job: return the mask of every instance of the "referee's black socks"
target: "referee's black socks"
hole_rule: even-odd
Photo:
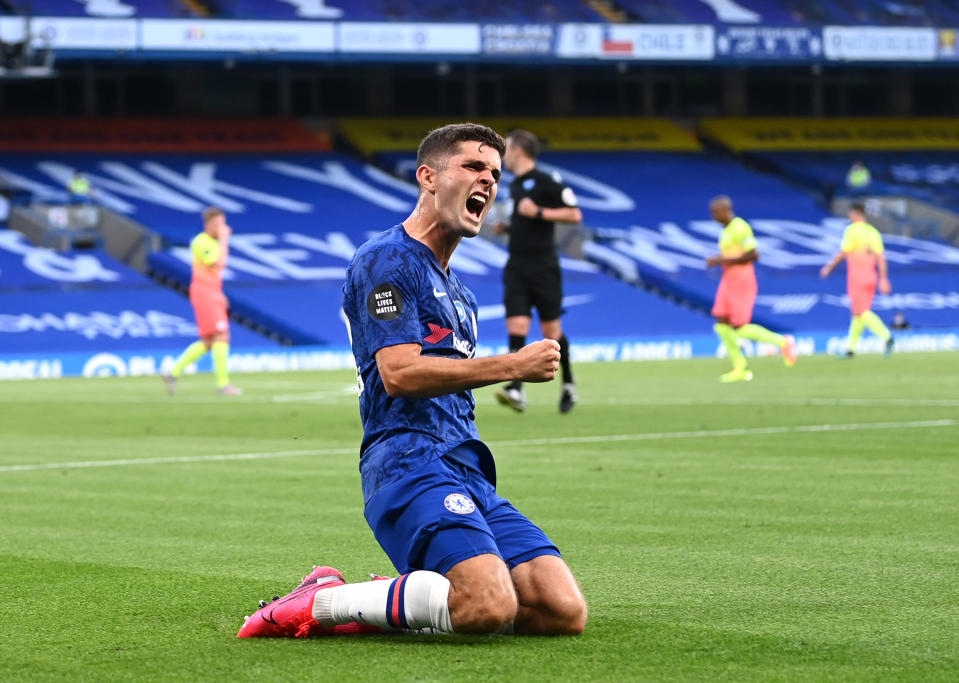
[[[509,334],[509,349],[510,353],[514,353],[523,348],[526,344],[526,335],[515,335]],[[509,388],[520,390],[522,387],[522,381],[515,380],[508,385]]]
[[[560,360],[562,380],[564,384],[568,384],[573,383],[573,379],[571,369],[568,339],[564,333],[558,341],[560,348],[561,357]]]

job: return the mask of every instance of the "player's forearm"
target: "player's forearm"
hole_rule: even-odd
[[[551,222],[576,223],[582,222],[582,215],[581,210],[577,207],[561,207],[551,208],[541,207],[542,219]]]
[[[879,278],[883,280],[887,279],[888,275],[888,269],[887,262],[883,254],[877,254],[876,257]]]
[[[401,363],[377,361],[386,392],[392,397],[429,398],[469,390],[496,383],[520,378],[520,373],[512,354],[481,358],[459,359],[418,355]]]
[[[228,238],[221,238],[220,245],[221,249],[220,256],[215,265],[221,271],[226,268],[229,254],[229,242]]]
[[[758,252],[755,250],[751,250],[737,257],[722,257],[720,262],[724,265],[739,265],[753,262],[758,260]]]

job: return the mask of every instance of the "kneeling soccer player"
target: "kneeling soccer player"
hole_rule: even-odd
[[[476,299],[447,265],[460,239],[477,235],[497,192],[505,143],[491,128],[473,124],[454,124],[431,131],[421,143],[417,158],[418,202],[410,218],[359,247],[343,285],[343,303],[357,367],[364,434],[360,462],[367,522],[400,574],[396,579],[346,584],[337,569],[319,566],[294,592],[262,607],[240,630],[239,637],[329,635],[387,630],[469,633],[579,634],[586,627],[587,606],[574,576],[547,535],[496,492],[493,456],[477,435],[471,389],[505,381],[545,382],[554,378],[560,361],[559,343],[546,338],[510,354],[476,359]]]

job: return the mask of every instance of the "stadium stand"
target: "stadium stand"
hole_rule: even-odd
[[[754,171],[725,156],[636,153],[599,155],[544,155],[544,160],[562,172],[570,168],[598,183],[622,190],[635,204],[635,210],[590,212],[593,196],[580,193],[586,219],[596,231],[597,243],[585,243],[588,258],[630,278],[632,270],[624,270],[617,257],[627,255],[644,284],[695,307],[708,311],[720,273],[704,269],[702,260],[714,251],[719,227],[708,218],[707,201],[718,193],[732,196],[737,213],[750,221],[757,235],[761,259],[757,270],[761,296],[754,314],[758,323],[789,331],[837,329],[848,319],[841,282],[818,279],[818,269],[838,248],[845,219],[829,216],[809,195],[777,177]],[[954,320],[955,304],[950,302],[956,287],[955,266],[959,261],[959,250],[941,243],[890,235],[885,237],[896,294],[889,298],[878,297],[877,311],[901,312],[917,326],[944,327]]]
[[[754,170],[726,153],[627,152],[545,152],[539,165],[559,172],[577,191],[586,221],[596,239],[583,245],[587,258],[624,280],[639,283],[674,301],[704,312],[709,310],[719,277],[718,270],[705,270],[703,259],[716,251],[717,225],[708,218],[707,204],[712,195],[729,194],[734,200],[737,212],[751,222],[759,240],[762,257],[758,268],[760,295],[755,312],[756,321],[776,329],[791,331],[842,329],[849,321],[841,276],[823,282],[817,271],[837,251],[845,220],[826,213],[814,193],[801,189],[783,177]],[[959,287],[955,272],[959,251],[940,242],[889,235],[886,240],[895,292],[889,297],[878,297],[875,309],[885,318],[899,312],[916,327],[948,327],[954,323]],[[399,174],[409,174],[412,167],[410,154],[396,151],[376,155],[382,164]]]
[[[746,162],[774,172],[819,196],[824,203],[839,197],[890,197],[921,202],[925,205],[897,206],[894,210],[872,211],[876,215],[883,214],[887,222],[881,227],[888,232],[959,242],[959,167],[955,162],[955,151],[959,146],[959,122],[948,118],[885,119],[844,118],[820,120],[777,119],[706,119],[700,125],[703,135],[739,156]],[[847,175],[855,162],[863,163],[868,172],[868,182],[860,187],[847,182]],[[836,205],[832,210],[842,212]]]
[[[935,203],[959,213],[959,167],[955,152],[913,151],[867,151],[863,152],[763,152],[750,155],[767,163],[779,173],[804,185],[816,188],[829,195],[852,192],[845,181],[847,173],[853,162],[860,161],[869,169],[872,179],[866,190],[870,195],[901,195]]]
[[[464,3],[453,0],[327,0],[323,2],[316,0],[229,0],[218,3],[221,17],[280,20],[324,18],[352,21],[474,21],[531,22],[601,22],[603,17],[578,0],[548,0],[544,2],[529,0],[515,0],[509,3],[489,4]]]
[[[668,338],[672,335],[708,334],[711,324],[708,312],[720,273],[704,269],[704,257],[715,252],[719,227],[708,218],[707,201],[720,192],[734,197],[737,212],[751,222],[760,242],[759,291],[756,322],[789,332],[842,330],[849,320],[841,277],[821,281],[817,271],[837,249],[845,220],[828,215],[810,194],[779,176],[754,171],[730,155],[706,151],[676,127],[648,121],[644,129],[516,119],[497,123],[500,129],[540,124],[550,145],[539,165],[560,174],[577,192],[592,239],[578,245],[586,259],[564,259],[567,313],[563,325],[577,340]],[[83,170],[93,183],[101,206],[141,222],[164,237],[165,248],[148,256],[151,275],[182,290],[189,281],[188,240],[199,230],[198,216],[204,205],[217,204],[226,210],[234,230],[226,288],[234,315],[277,340],[296,345],[342,345],[345,333],[339,313],[339,285],[355,247],[371,235],[406,218],[418,193],[410,178],[413,156],[409,148],[430,126],[430,121],[380,122],[378,136],[365,135],[360,121],[341,121],[340,130],[379,166],[333,151],[224,154],[220,152],[165,154],[152,152],[10,153],[0,162],[0,175],[10,187],[54,197],[76,168]],[[894,294],[877,298],[876,309],[885,319],[898,312],[916,329],[953,326],[959,295],[955,274],[959,250],[942,244],[898,236],[886,236]],[[481,238],[462,242],[451,264],[479,298],[480,342],[498,347],[505,343],[500,278],[507,254],[501,245]],[[238,325],[236,345],[268,343]],[[178,304],[181,317],[191,320],[184,297],[165,291]],[[32,309],[59,313],[38,295]],[[117,296],[113,316],[129,298]],[[593,139],[580,135],[591,127]]]
[[[83,167],[98,190],[100,204],[131,216],[164,236],[169,248],[149,256],[150,270],[159,278],[182,288],[189,280],[187,243],[197,229],[197,214],[206,202],[225,207],[235,231],[231,244],[231,267],[224,277],[233,312],[288,342],[298,344],[326,344],[343,342],[343,328],[338,316],[339,286],[354,248],[372,233],[389,227],[407,216],[416,198],[416,188],[373,167],[337,153],[259,156],[241,155],[10,155],[0,173],[39,192],[55,193],[51,180]],[[708,318],[604,276],[596,266],[579,261],[566,260],[570,329],[581,338],[671,334],[679,330],[692,331],[708,327]],[[483,309],[480,322],[482,338],[499,343],[502,337],[501,272],[506,259],[505,249],[481,239],[462,244],[454,259],[454,267],[477,292]],[[652,317],[623,314],[623,301],[657,313]],[[309,315],[303,315],[303,302],[309,302]]]
[[[185,297],[157,284],[99,250],[60,252],[32,245],[18,232],[0,229],[0,294],[3,304],[0,320],[0,353],[71,352],[108,352],[147,348],[174,352],[197,338],[191,306]],[[236,344],[246,347],[271,347],[275,342],[236,325],[233,336]]]

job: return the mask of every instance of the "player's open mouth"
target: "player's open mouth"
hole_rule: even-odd
[[[476,192],[469,197],[466,203],[466,208],[468,212],[478,218],[481,216],[482,212],[486,205],[488,198],[484,195],[482,193]]]

